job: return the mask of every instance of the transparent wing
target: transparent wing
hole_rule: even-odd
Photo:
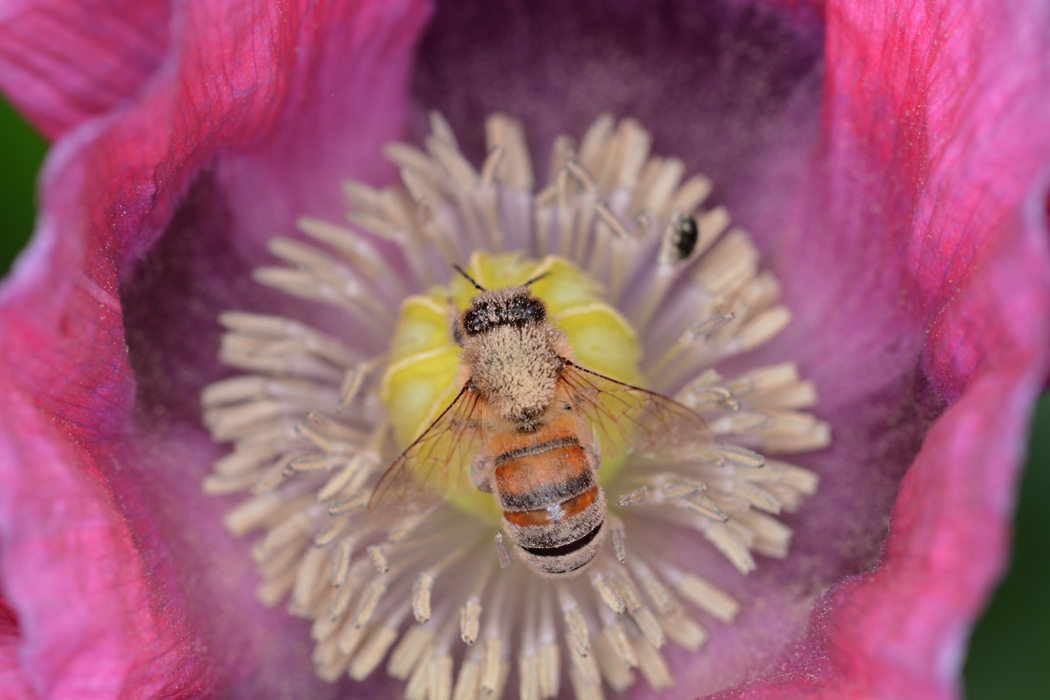
[[[594,428],[597,435],[603,438],[604,446],[640,454],[662,454],[679,453],[690,447],[702,448],[713,444],[713,435],[705,420],[692,409],[663,395],[625,383],[586,369],[567,361],[560,374],[560,378],[577,410]]]
[[[396,459],[379,480],[369,500],[368,513],[370,520],[381,526],[386,526],[401,518],[426,512],[450,496],[462,494],[475,488],[470,479],[470,462],[483,444],[482,435],[484,428],[484,403],[478,393],[465,385],[447,409]]]

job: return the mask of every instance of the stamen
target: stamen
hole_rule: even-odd
[[[421,623],[427,622],[431,616],[431,596],[435,579],[432,574],[426,572],[420,574],[417,578],[413,588],[412,605],[413,613],[416,620]]]
[[[470,598],[461,610],[461,638],[464,643],[468,645],[473,645],[477,639],[480,628],[480,619],[482,608],[480,601],[476,598]]]
[[[610,629],[606,628],[603,635],[597,639],[595,657],[603,680],[613,691],[623,692],[634,683],[634,676],[630,668],[622,660],[607,637]]]
[[[396,640],[398,635],[398,629],[387,626],[382,626],[375,630],[358,652],[349,670],[350,677],[359,681],[368,677],[379,665],[387,652]]]
[[[560,683],[560,662],[561,654],[557,642],[551,641],[544,644],[540,650],[539,661],[540,697],[547,698],[554,697],[557,693]]]
[[[489,154],[482,168],[480,188],[483,189],[492,187],[495,180],[496,172],[500,165],[505,155],[504,149],[499,146],[495,146],[490,149]]]
[[[662,656],[654,645],[646,641],[641,641],[634,646],[639,660],[639,667],[651,687],[658,690],[668,688],[673,685],[673,678]]]
[[[627,669],[633,668],[638,665],[638,659],[633,645],[627,637],[626,630],[622,622],[618,621],[612,623],[603,629],[603,636],[617,658]],[[628,687],[633,679],[631,679],[618,688],[618,684],[614,684],[614,688],[618,690]]]
[[[386,573],[390,570],[385,553],[380,545],[372,545],[367,548],[368,555],[375,569],[380,573]]]
[[[563,588],[558,591],[566,627],[566,637],[570,646],[579,657],[586,657],[589,652],[589,636],[585,620],[574,600],[570,598],[568,593]]]
[[[468,657],[463,663],[456,684],[454,691],[454,700],[476,700],[479,696],[480,686],[481,664],[477,659]]]
[[[416,666],[418,661],[426,652],[433,642],[434,634],[429,628],[417,625],[409,627],[391,655],[387,670],[390,675],[401,680],[405,680]]]
[[[500,686],[501,667],[502,639],[491,637],[485,641],[480,684],[483,691],[493,695]]]
[[[610,531],[613,548],[617,560],[622,564],[626,563],[627,558],[626,545],[626,530],[622,522],[619,518],[611,517],[608,522],[609,522]]]
[[[399,283],[400,279],[388,262],[365,237],[360,236],[347,229],[322,220],[301,217],[296,223],[299,230],[314,239],[339,251],[355,271],[373,280],[380,280],[387,282]],[[404,289],[400,284],[397,289]]]
[[[503,568],[507,568],[512,562],[510,554],[504,542],[502,532],[498,531],[495,535],[495,539],[500,567]]]
[[[690,572],[673,571],[672,576],[676,579],[675,588],[683,597],[723,622],[730,622],[738,612],[739,606],[730,596],[703,579]]]
[[[323,589],[318,589],[318,583],[323,582],[322,571],[326,563],[324,550],[311,547],[301,559],[293,586],[289,609],[293,614],[304,615],[313,607],[318,597],[323,594]]]
[[[452,658],[450,654],[444,653],[431,661],[429,672],[429,700],[450,700],[452,691]]]
[[[747,323],[740,331],[737,337],[737,342],[741,350],[746,351],[764,344],[787,326],[791,318],[790,312],[782,307],[777,307],[762,313]]]
[[[618,501],[618,506],[622,507],[626,507],[634,505],[639,505],[648,502],[649,498],[649,492],[647,486],[642,486],[620,497]]]
[[[331,561],[331,581],[333,587],[338,588],[344,585],[348,577],[352,559],[353,545],[353,540],[349,538],[345,538],[338,543]]]
[[[427,700],[430,689],[430,661],[429,656],[417,664],[412,673],[406,686],[405,695],[405,700]]]
[[[598,594],[602,602],[617,615],[621,615],[625,610],[625,604],[618,594],[614,587],[609,583],[604,575],[598,571],[590,575],[591,585]]]
[[[517,191],[530,192],[534,184],[530,159],[523,132],[519,123],[502,115],[495,115],[486,122],[487,141],[491,144],[496,144],[504,149],[506,156],[503,160],[503,166],[501,181]]]
[[[232,535],[262,532],[251,552],[262,578],[257,597],[313,621],[314,663],[320,678],[364,680],[380,668],[404,682],[407,700],[497,700],[514,669],[519,698],[533,700],[563,695],[562,666],[577,698],[603,698],[604,687],[625,692],[641,675],[656,690],[674,682],[660,649],[671,643],[696,653],[708,634],[692,615],[729,624],[746,602],[690,571],[679,546],[708,546],[746,575],[766,557],[787,557],[793,531],[773,516],[794,510],[817,489],[818,477],[804,468],[768,456],[819,450],[830,443],[830,426],[806,412],[818,402],[815,388],[790,361],[723,377],[741,354],[771,342],[790,320],[776,277],[760,269],[761,253],[723,206],[706,204],[714,185],[705,175],[688,175],[682,159],[651,155],[651,135],[636,121],[599,117],[576,146],[568,136],[557,137],[551,149],[547,182],[537,187],[521,124],[500,114],[486,122],[487,156],[477,169],[463,154],[447,120],[433,113],[425,148],[389,143],[383,151],[401,173],[403,186],[383,189],[345,182],[350,226],[300,218],[301,238],[273,238],[268,247],[279,263],[255,271],[258,282],[337,311],[346,322],[326,329],[281,316],[231,311],[222,314],[221,360],[245,374],[216,382],[201,392],[204,422],[215,440],[232,444],[202,484],[206,493],[246,495],[223,519]],[[498,519],[498,496],[450,493],[444,502],[426,500],[410,482],[454,468],[437,447],[400,477],[398,504],[373,494],[385,470],[444,410],[471,371],[449,329],[479,293],[452,273],[452,264],[468,269],[487,289],[526,282],[548,307],[550,324],[564,332],[580,366],[675,398],[702,416],[707,428],[680,442],[661,440],[645,416],[631,418],[623,455],[601,442],[598,476],[608,505],[599,553],[574,573],[537,575],[525,553],[511,566],[518,535],[496,530],[494,555],[488,536]],[[490,457],[500,449],[495,438],[482,436],[462,458],[466,470],[482,450]],[[457,436],[470,436],[460,418],[442,429]],[[671,418],[660,430],[680,429]]]
[[[371,360],[354,365],[349,368],[340,389],[340,397],[336,409],[341,412],[346,409],[360,391],[366,379],[372,372],[381,367],[385,358],[379,357]]]
[[[723,523],[710,523],[703,530],[704,537],[727,557],[734,566],[742,573],[746,574],[754,570],[756,564],[748,548],[748,543],[742,540],[734,530]]]
[[[520,680],[519,697],[523,700],[539,700],[540,696],[539,673],[539,658],[533,653],[522,655],[519,659],[519,676]]]
[[[363,592],[356,608],[351,616],[352,626],[356,629],[361,628],[370,621],[382,599],[388,591],[387,583],[379,578],[371,580]],[[345,654],[350,652],[344,649]]]
[[[581,142],[579,160],[588,166],[596,169],[597,163],[601,160],[606,145],[612,135],[615,125],[615,121],[611,115],[603,114],[589,127]]]
[[[600,201],[595,203],[594,210],[598,217],[604,225],[608,227],[610,233],[618,240],[626,240],[630,238],[630,233],[627,229],[614,213],[604,203]]]
[[[660,648],[665,644],[666,638],[662,628],[650,609],[644,605],[636,587],[626,574],[618,573],[615,577],[615,584],[618,591],[625,602],[627,610],[643,635],[655,648]]]
[[[688,616],[669,615],[660,618],[663,628],[670,639],[680,646],[692,652],[696,651],[703,645],[707,638],[707,634],[705,630]]]
[[[699,493],[694,492],[678,498],[677,503],[694,512],[720,522],[725,522],[729,520],[729,517],[715,502]]]

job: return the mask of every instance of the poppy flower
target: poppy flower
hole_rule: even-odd
[[[437,5],[409,2],[270,5],[261,3],[127,4],[102,13],[67,5],[28,4],[0,19],[0,85],[54,144],[41,184],[41,211],[34,240],[0,291],[5,419],[0,431],[1,665],[16,696],[334,697],[404,691],[406,680],[326,661],[323,630],[307,619],[326,578],[299,575],[318,555],[266,557],[319,509],[307,507],[280,535],[234,537],[256,501],[232,494],[229,442],[263,419],[318,449],[248,460],[288,488],[364,453],[327,451],[326,444],[363,444],[351,421],[392,422],[403,448],[423,427],[425,411],[404,428],[407,403],[367,403],[375,377],[339,385],[369,358],[404,349],[380,331],[400,327],[389,303],[453,280],[435,237],[405,239],[394,226],[399,168],[422,153],[389,143],[429,144],[429,159],[411,161],[432,177],[404,180],[420,222],[443,212],[435,203],[477,172],[511,185],[526,157],[533,173],[554,173],[553,197],[593,189],[607,239],[636,233],[615,193],[600,166],[623,158],[587,158],[584,133],[604,147],[643,140],[683,192],[695,172],[710,177],[708,198],[647,199],[627,273],[611,307],[638,328],[639,378],[687,402],[683,387],[702,376],[728,393],[717,411],[695,402],[713,435],[690,445],[737,445],[736,458],[775,453],[738,469],[795,475],[793,490],[769,486],[784,514],[755,517],[762,484],[745,504],[716,482],[727,460],[711,462],[690,496],[717,521],[734,505],[756,529],[684,543],[676,528],[655,529],[671,504],[611,503],[626,532],[626,560],[660,564],[725,594],[681,600],[709,633],[704,645],[669,644],[652,656],[659,635],[618,575],[616,524],[588,577],[593,598],[578,598],[605,685],[573,677],[571,623],[541,611],[559,598],[530,583],[507,584],[485,607],[518,622],[491,633],[516,653],[482,647],[507,694],[549,694],[544,675],[527,685],[529,622],[558,624],[563,694],[622,687],[631,693],[741,697],[951,697],[968,628],[1003,565],[1013,488],[1029,410],[1046,376],[1049,289],[1045,214],[1050,105],[1046,9],[1034,2],[1011,7],[913,3],[887,8],[731,3],[652,7]],[[761,340],[709,358],[717,377],[659,366],[702,295],[735,270],[743,265],[748,318],[777,321]],[[411,579],[390,579],[404,614],[389,625],[460,635],[459,608],[441,603],[482,578],[457,568],[424,595]],[[731,428],[751,400],[734,378],[787,363],[795,404],[758,404],[757,434]],[[271,383],[277,398],[231,427],[221,411],[253,388],[222,361],[259,376],[313,380],[304,394],[293,381]],[[672,256],[691,217],[700,231],[687,282],[669,283],[650,313],[661,254]],[[468,274],[482,277],[495,258],[468,265],[500,227],[453,232],[450,249]],[[617,256],[587,266],[599,243],[570,244],[564,257],[613,289]],[[748,232],[741,257],[703,273],[732,232],[711,226],[719,211]],[[771,416],[808,427],[798,453],[762,434]],[[410,692],[436,697],[453,690],[437,654]],[[364,539],[356,560],[395,573],[397,552]],[[539,228],[523,225],[502,241],[540,258]],[[354,261],[378,275],[361,288],[339,287]],[[732,620],[702,623],[712,598],[733,607]],[[746,332],[713,309],[703,332]],[[355,643],[384,652],[380,621]],[[471,661],[467,644],[447,646],[459,674]],[[638,653],[638,681],[623,674],[629,648]],[[422,625],[411,620],[428,601],[437,617]],[[441,505],[450,518],[477,519],[470,509]],[[559,151],[559,133],[583,139],[579,148]],[[530,581],[520,559],[502,572]],[[556,179],[571,170],[577,179],[559,191]],[[613,479],[630,476],[634,455]],[[560,298],[546,294],[553,319]]]

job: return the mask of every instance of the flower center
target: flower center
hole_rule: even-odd
[[[507,117],[494,116],[486,126],[491,151],[479,171],[461,154],[448,124],[436,116],[424,152],[399,143],[387,147],[406,187],[383,190],[348,182],[354,230],[306,219],[299,226],[309,240],[276,238],[269,249],[286,264],[255,271],[257,281],[341,312],[338,327],[316,327],[295,318],[295,305],[272,315],[225,312],[222,360],[243,373],[207,387],[202,396],[205,423],[216,440],[233,444],[203,485],[210,494],[246,493],[224,520],[232,534],[265,533],[250,551],[260,570],[259,599],[313,621],[316,672],[323,678],[366,678],[386,661],[385,672],[406,682],[406,698],[497,698],[512,677],[521,699],[554,698],[567,681],[578,698],[602,697],[603,686],[623,691],[641,674],[654,689],[674,682],[661,650],[671,642],[693,653],[736,617],[738,578],[757,567],[756,557],[785,558],[792,531],[775,518],[816,491],[817,476],[784,460],[785,455],[826,447],[830,428],[809,414],[817,393],[789,361],[723,378],[722,363],[747,366],[747,352],[772,340],[789,320],[775,278],[759,269],[759,252],[722,207],[703,208],[711,183],[701,176],[684,179],[681,161],[649,155],[649,135],[634,121],[597,120],[576,148],[566,136],[555,141],[548,185],[537,192],[522,128]],[[735,572],[704,565],[712,554],[731,561]]]
[[[460,369],[460,349],[450,329],[479,292],[465,277],[453,277],[450,285],[432,288],[425,294],[410,297],[403,302],[390,347],[387,367],[378,392],[391,419],[397,444],[406,448],[452,404],[461,388],[455,381]],[[642,384],[638,361],[641,354],[637,336],[629,321],[604,300],[600,285],[563,257],[551,256],[539,261],[522,258],[521,254],[495,254],[476,252],[465,270],[478,285],[487,289],[518,285],[536,279],[529,287],[534,295],[545,302],[548,320],[564,332],[580,365],[630,384]],[[450,501],[466,512],[498,526],[500,511],[493,497],[475,488],[449,497]],[[604,483],[616,476],[625,456],[622,444],[601,444],[601,478]],[[469,469],[469,464],[453,464],[446,467],[455,470]]]

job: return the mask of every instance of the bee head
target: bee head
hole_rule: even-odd
[[[522,285],[489,290],[481,286],[458,265],[453,265],[452,268],[477,288],[481,293],[472,300],[470,309],[465,312],[461,320],[462,331],[469,337],[484,333],[497,326],[510,324],[521,327],[527,324],[543,322],[546,318],[546,308],[544,302],[530,293],[529,285],[547,275],[543,273],[527,281]]]
[[[546,318],[546,308],[544,302],[531,294],[526,286],[516,286],[484,291],[472,300],[470,309],[465,312],[461,322],[464,333],[469,337],[484,333],[499,325],[513,325],[520,327],[529,324],[543,322]]]

